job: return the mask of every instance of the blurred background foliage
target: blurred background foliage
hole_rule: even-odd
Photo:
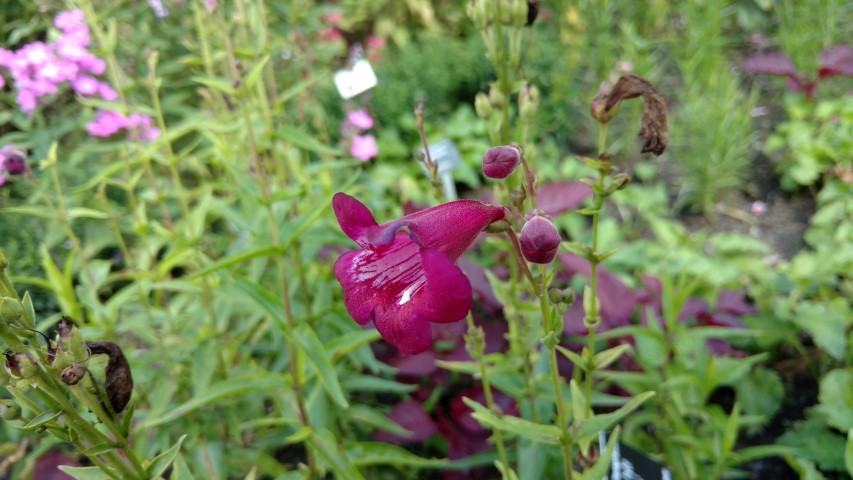
[[[83,127],[99,105],[62,90],[30,116],[19,111],[9,84],[0,93],[0,145],[15,144],[29,152],[33,178],[13,180],[0,188],[0,246],[9,256],[18,290],[30,290],[42,329],[51,330],[62,313],[73,314],[87,337],[120,339],[134,367],[138,449],[147,459],[189,434],[175,466],[203,478],[239,478],[254,470],[271,478],[299,478],[309,455],[338,478],[415,478],[419,469],[448,468],[449,463],[425,459],[449,453],[442,440],[405,449],[368,443],[375,430],[400,430],[386,417],[391,405],[411,390],[367,345],[379,337],[357,327],[347,315],[331,268],[338,251],[352,246],[338,230],[328,204],[335,191],[356,192],[380,219],[400,216],[407,201],[426,206],[436,201],[413,154],[421,145],[412,110],[423,99],[428,141],[453,139],[464,161],[454,174],[461,196],[475,196],[487,182],[479,175],[481,155],[489,147],[487,122],[474,113],[474,96],[496,78],[480,37],[457,0],[223,1],[210,13],[202,0],[162,0],[170,15],[159,18],[147,1],[34,1],[0,0],[0,48],[13,49],[50,36],[52,17],[66,8],[82,7],[92,17],[93,53],[116,62],[110,78],[127,108],[162,119],[163,138],[155,144],[89,137]],[[757,53],[782,52],[813,79],[824,49],[853,39],[853,4],[839,0],[697,0],[681,1],[543,0],[524,44],[522,76],[542,92],[534,124],[536,160],[543,182],[588,176],[575,155],[594,155],[597,139],[587,108],[602,82],[635,72],[657,84],[670,105],[671,149],[657,161],[639,156],[636,135],[640,104],[626,104],[611,126],[611,151],[632,175],[632,185],[615,195],[603,228],[602,244],[622,247],[607,267],[638,289],[645,274],[659,276],[685,299],[692,294],[713,303],[722,290],[742,289],[760,312],[743,318],[751,333],[733,341],[744,352],[759,354],[739,376],[720,383],[744,411],[742,444],[787,444],[793,453],[767,472],[811,479],[844,477],[848,431],[853,431],[850,408],[853,272],[853,113],[850,77],[838,76],[820,82],[813,99],[787,89],[784,79],[742,72],[741,61]],[[646,373],[666,369],[700,383],[700,362],[689,355],[696,341],[684,326],[672,351],[662,340],[646,343],[638,367]],[[378,74],[378,87],[355,99],[342,102],[330,80],[359,43]],[[365,108],[376,121],[378,157],[367,164],[352,158],[340,124],[353,108]],[[625,441],[672,463],[677,442],[656,445],[642,428],[670,426],[649,406],[626,431]],[[706,392],[683,398],[703,429],[716,435],[726,428],[725,403]],[[57,445],[46,436],[10,469],[12,478],[33,473],[38,457]],[[556,224],[574,240],[589,233],[584,218],[563,216]],[[19,445],[24,435],[4,422],[0,435],[7,445]],[[295,406],[301,394],[313,429],[305,433]],[[701,466],[713,460],[713,447],[704,443],[696,457]],[[767,386],[765,393],[743,392],[737,381]],[[488,465],[488,455],[453,468]],[[664,367],[654,355],[663,352],[674,355]]]

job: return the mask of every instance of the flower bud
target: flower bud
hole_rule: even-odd
[[[529,122],[534,117],[539,105],[539,90],[535,85],[527,84],[520,90],[518,102],[519,108],[519,112],[522,119]]]
[[[21,418],[21,408],[18,404],[13,401],[9,399],[0,400],[0,418],[8,421],[13,420],[17,420]]]
[[[28,353],[20,352],[15,354],[7,353],[6,358],[5,366],[7,370],[13,377],[24,378],[24,379],[33,377],[37,372],[38,368],[33,357]]]
[[[511,10],[512,12],[512,26],[519,28],[523,27],[527,24],[528,20],[528,2],[525,0],[512,0]]]
[[[18,299],[9,297],[0,297],[0,321],[6,323],[15,322],[19,320],[23,314],[23,307]]]
[[[3,161],[0,162],[5,170],[11,175],[21,175],[26,169],[26,154],[20,149],[7,147],[5,152],[0,152],[0,157]]]
[[[520,149],[512,145],[494,147],[490,149],[484,154],[482,162],[483,166],[483,172],[487,177],[495,179],[503,179],[508,177],[515,169],[521,160],[521,153]]]
[[[560,236],[556,228],[550,220],[544,216],[543,212],[537,210],[533,212],[533,216],[526,222],[521,231],[520,242],[522,253],[527,260],[533,263],[542,264],[549,264],[555,257],[561,241]]]
[[[489,99],[487,95],[481,92],[478,92],[475,97],[475,110],[478,116],[483,119],[490,119],[492,112],[492,107],[490,103]]]
[[[58,327],[57,346],[56,360],[52,365],[57,368],[63,369],[78,363],[87,361],[90,355],[79,329],[72,325],[67,317],[63,317]]]
[[[606,124],[615,117],[619,109],[619,104],[613,107],[608,109],[607,102],[607,95],[597,95],[590,105],[590,114],[595,120],[602,124]]]
[[[502,92],[494,85],[490,88],[489,95],[489,100],[493,108],[500,110],[503,106],[505,100]]]

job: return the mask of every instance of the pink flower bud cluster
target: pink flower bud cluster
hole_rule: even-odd
[[[127,116],[121,113],[107,110],[100,110],[96,115],[93,121],[88,124],[86,130],[90,135],[100,137],[109,137],[115,134],[121,130],[128,130],[130,139],[138,141],[153,142],[160,136],[160,130],[152,125],[152,120],[150,116],[134,113]]]
[[[12,145],[8,145],[0,149],[0,186],[3,186],[7,181],[6,176],[13,176],[23,174],[27,167],[26,161],[27,161],[26,153]]]
[[[355,110],[349,112],[346,119],[341,127],[342,137],[346,138],[349,137],[350,143],[350,154],[354,157],[364,162],[369,160],[378,154],[378,147],[374,135],[361,135],[364,131],[369,130],[373,127],[374,121],[370,115],[364,110]]]
[[[60,13],[54,20],[54,24],[61,34],[56,41],[48,43],[38,41],[30,43],[14,51],[0,49],[0,67],[4,67],[8,70],[17,91],[17,102],[21,110],[28,113],[35,110],[41,97],[57,93],[60,86],[66,82],[79,95],[91,97],[96,96],[111,102],[117,98],[117,93],[105,82],[98,80],[97,76],[102,75],[106,68],[105,62],[87,50],[90,43],[89,29],[85,22],[84,13],[80,10],[72,10]],[[0,74],[0,88],[6,82]]]

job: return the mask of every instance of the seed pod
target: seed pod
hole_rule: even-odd
[[[119,413],[125,408],[131,397],[133,386],[133,381],[130,367],[120,347],[112,342],[86,342],[86,345],[92,354],[105,354],[109,356],[109,360],[106,370],[106,382],[105,387],[110,405],[115,413]]]
[[[18,404],[11,400],[7,399],[2,399],[4,400],[0,400],[0,418],[7,420],[17,420],[21,418],[21,408]]]
[[[61,378],[64,383],[69,386],[76,385],[84,377],[87,370],[86,364],[75,364],[64,369],[61,374]]]

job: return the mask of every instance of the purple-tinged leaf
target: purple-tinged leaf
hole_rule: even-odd
[[[420,403],[412,400],[408,400],[397,404],[392,409],[388,417],[393,421],[412,433],[411,437],[403,437],[387,432],[381,431],[377,431],[374,435],[375,440],[401,445],[403,444],[423,442],[438,432],[438,429],[435,423]]]
[[[849,76],[853,76],[853,46],[847,45],[837,45],[824,50],[821,54],[821,66],[818,73],[820,78],[824,78],[837,75]]]
[[[543,210],[549,215],[555,217],[566,212],[577,208],[587,198],[593,195],[593,189],[588,185],[579,181],[568,181],[551,183],[540,186],[537,195],[537,207]]]
[[[745,71],[751,73],[778,75],[796,77],[799,73],[788,55],[779,52],[774,53],[758,54],[745,59],[741,64],[741,68]]]

